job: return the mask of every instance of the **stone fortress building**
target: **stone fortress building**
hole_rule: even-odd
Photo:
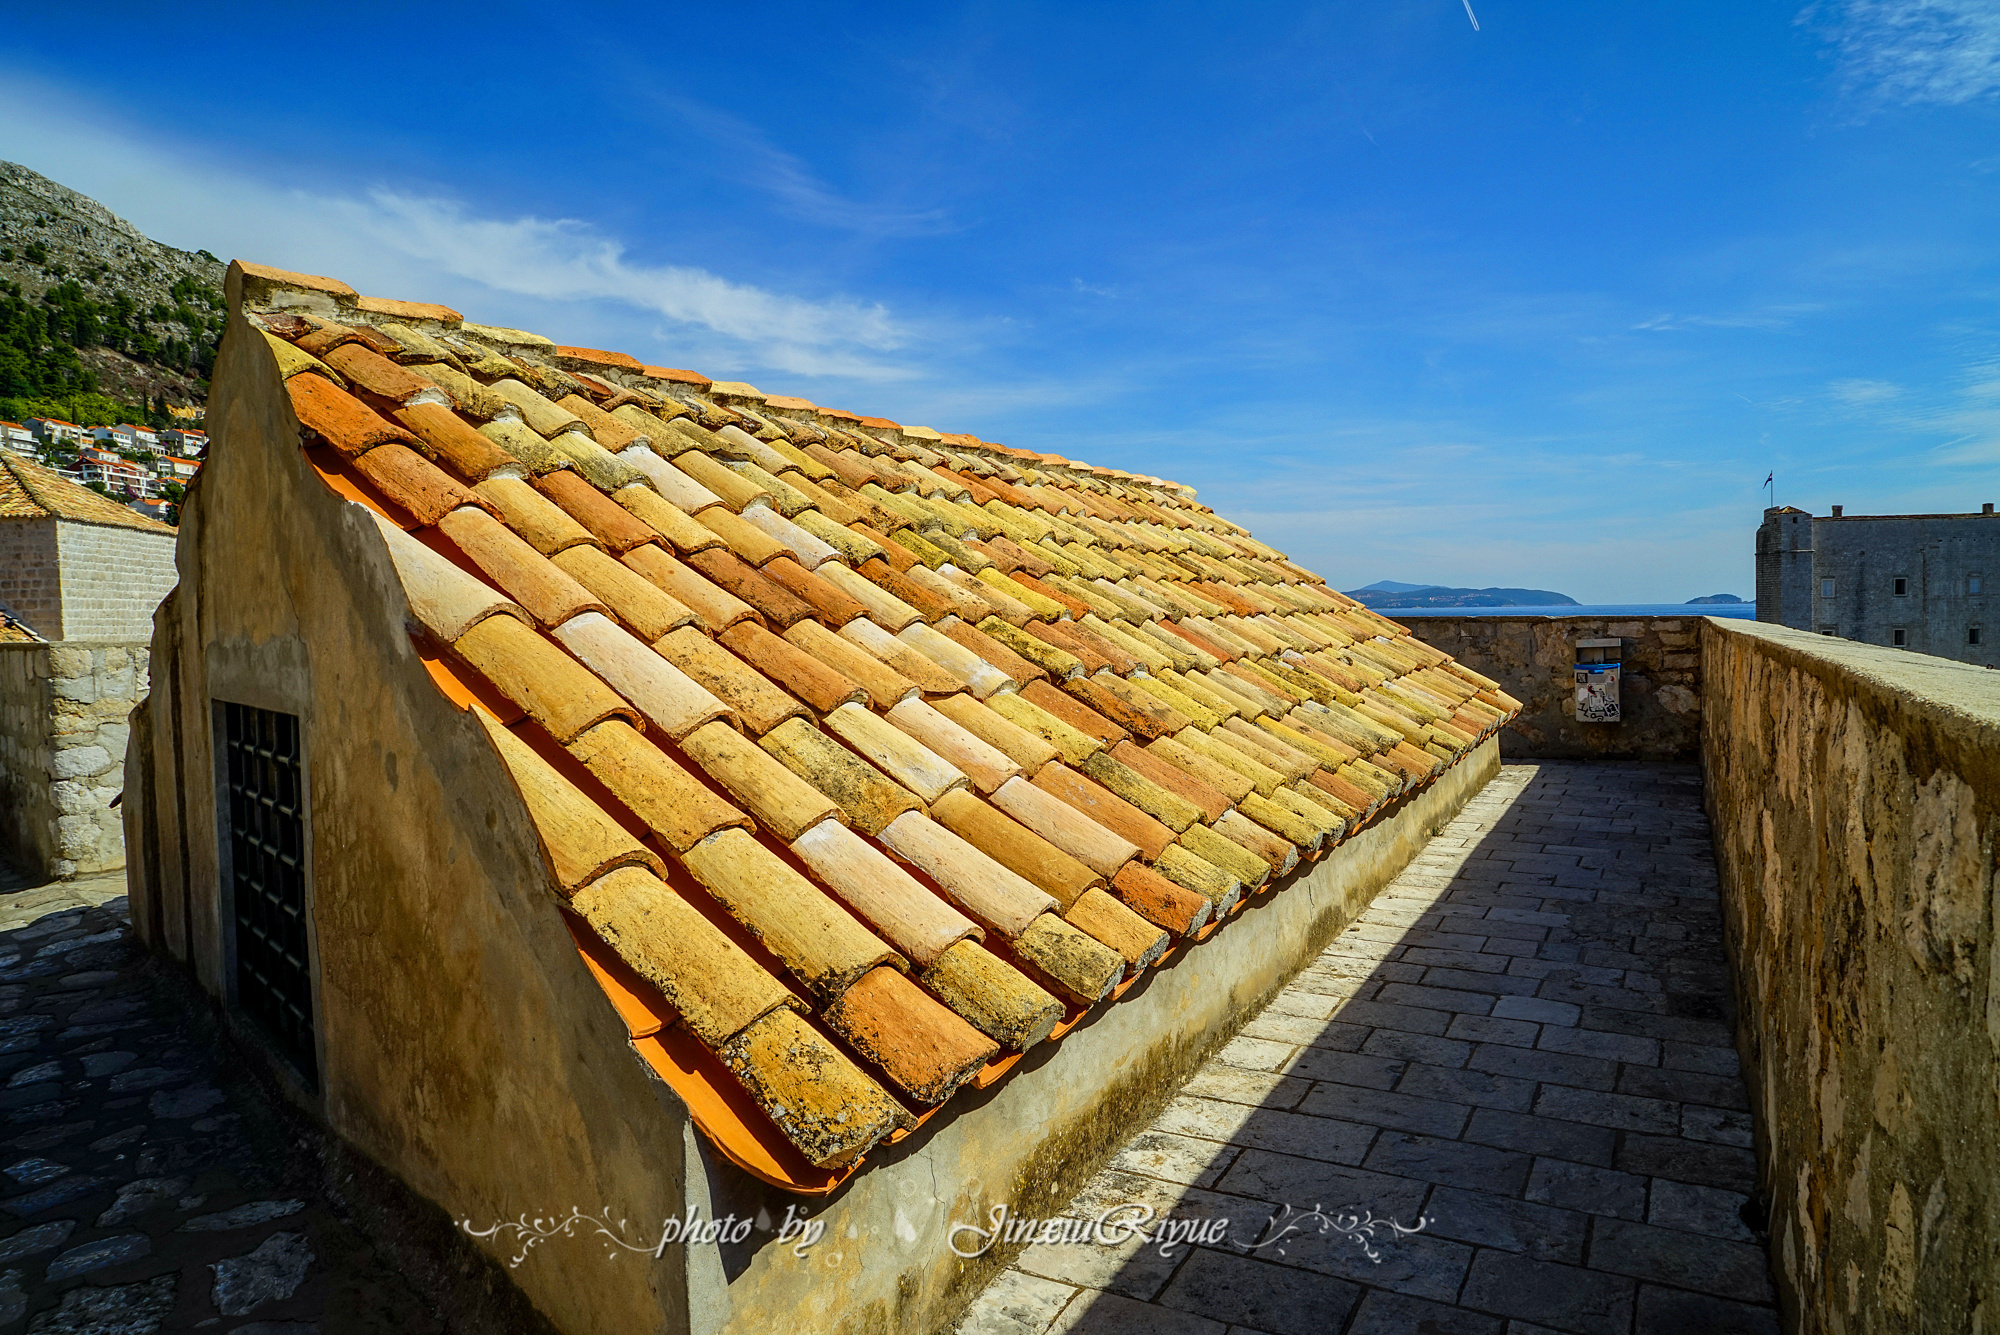
[[[1825,518],[1788,506],[1766,509],[1757,537],[1755,593],[1758,619],[1840,638],[1899,648],[1983,666],[2000,666],[2000,620],[1989,607],[1988,585],[2000,570],[2000,516],[1988,502],[1978,514],[1845,516],[1837,504]]]

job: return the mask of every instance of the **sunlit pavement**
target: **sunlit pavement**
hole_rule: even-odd
[[[959,1329],[966,1335],[1036,1335],[1050,1331],[1300,1335],[1777,1332],[1765,1247],[1744,1219],[1754,1176],[1749,1105],[1734,1048],[1715,871],[1696,767],[1678,764],[1510,763],[1332,945],[1253,1021],[1068,1206],[1065,1215],[1087,1220],[1135,1203],[1163,1218],[1228,1220],[1211,1243],[1162,1248],[1116,1235],[1131,1211],[1110,1214],[1099,1242],[1036,1244],[978,1298]]]

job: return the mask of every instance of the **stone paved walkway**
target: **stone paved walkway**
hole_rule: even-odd
[[[1755,1174],[1748,1104],[1733,1047],[1715,875],[1697,771],[1691,766],[1510,763],[1344,933],[1087,1185],[1065,1214],[1083,1220],[1130,1201],[1168,1218],[1227,1220],[1213,1246],[1035,1244],[980,1297],[959,1328],[966,1335],[1038,1335],[1049,1331],[1235,1335],[1496,1335],[1777,1332],[1766,1251],[1743,1217]],[[1408,1236],[1367,1220],[1426,1221]]]
[[[315,1187],[314,1151],[232,1060],[199,998],[137,948],[129,929],[122,876],[38,886],[0,866],[0,1333],[135,1335],[198,1330],[247,1335],[441,1331],[447,1326]]]

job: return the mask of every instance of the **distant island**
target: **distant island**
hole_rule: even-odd
[[[1743,604],[1746,600],[1732,594],[1723,593],[1694,598],[1687,601],[1686,605],[1707,604]]]
[[[1402,608],[1539,606],[1579,605],[1575,599],[1551,590],[1515,588],[1493,588],[1477,589],[1408,584],[1384,580],[1360,589],[1348,591],[1348,595],[1368,606]]]

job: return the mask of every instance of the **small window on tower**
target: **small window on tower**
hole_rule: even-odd
[[[1968,576],[1966,593],[1976,595],[1982,593],[1982,576],[1978,574]]]
[[[1896,596],[1906,596],[1908,591],[1908,582],[1907,578],[1899,577],[1893,580],[1893,594]]]
[[[1823,578],[1820,582],[1820,597],[1829,599],[1835,597],[1835,581],[1831,578]]]
[[[1967,637],[1967,644],[1970,646],[1977,646],[1982,643],[1981,634],[1981,629],[1977,626],[1968,628]]]
[[[1907,643],[1907,630],[1899,627],[1892,630],[1892,645],[1898,647],[1905,647]]]

